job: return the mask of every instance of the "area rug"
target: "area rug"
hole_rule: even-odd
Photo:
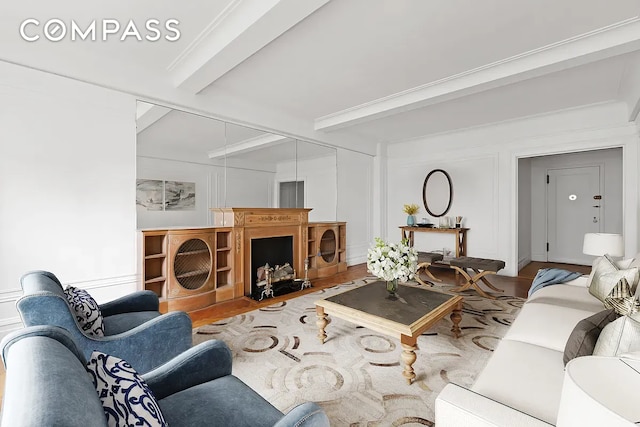
[[[465,386],[470,386],[511,324],[524,302],[521,298],[500,296],[495,300],[485,299],[472,292],[465,294],[461,338],[455,339],[450,331],[452,325],[448,316],[418,338],[417,360],[413,366],[418,378],[409,386],[402,375],[401,346],[398,340],[331,316],[326,331],[328,338],[324,345],[317,337],[315,301],[378,280],[372,276],[321,290],[195,329],[194,344],[210,339],[222,339],[231,348],[233,355],[233,373],[284,413],[304,401],[315,401],[325,410],[333,426],[434,426],[434,403],[437,395],[447,383],[452,382]]]

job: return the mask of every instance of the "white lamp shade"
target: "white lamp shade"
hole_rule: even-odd
[[[588,255],[601,256],[606,254],[612,256],[620,257],[624,255],[624,251],[622,235],[609,233],[587,233],[584,235],[583,248],[583,253]]]

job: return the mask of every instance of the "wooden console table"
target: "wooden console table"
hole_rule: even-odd
[[[410,247],[414,245],[414,232],[435,233],[455,234],[455,257],[466,256],[466,233],[470,228],[444,228],[428,227],[406,226],[400,226],[403,240],[407,239]]]

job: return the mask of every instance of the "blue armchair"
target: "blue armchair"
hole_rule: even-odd
[[[25,274],[21,279],[23,294],[16,304],[24,326],[47,325],[55,325],[69,331],[84,357],[88,358],[94,349],[126,360],[140,373],[147,372],[186,350],[192,346],[192,322],[185,312],[173,312],[161,315],[157,295],[150,291],[139,291],[99,306],[104,322],[104,338],[86,334],[78,323],[75,315],[68,303],[61,283],[54,274],[44,271],[36,271]]]
[[[6,373],[2,418],[2,426],[26,427],[63,425],[69,427],[106,426],[106,420],[100,400],[90,377],[85,370],[86,362],[81,351],[77,349],[71,336],[66,330],[53,326],[39,326],[22,329],[4,338],[1,344]],[[154,370],[142,376],[154,395],[165,419],[170,426],[287,427],[329,427],[329,421],[322,409],[315,403],[307,402],[295,407],[285,415],[231,373],[232,357],[229,349],[223,341],[212,340],[199,344]]]

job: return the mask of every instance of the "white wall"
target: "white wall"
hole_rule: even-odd
[[[50,270],[63,282],[90,289],[99,301],[133,291],[136,285],[135,190],[135,100],[131,97],[77,82],[0,62],[0,236],[0,334],[21,326],[14,305],[21,293],[19,279],[23,273],[35,269]]]
[[[337,221],[347,221],[347,265],[352,265],[366,262],[367,249],[373,240],[372,230],[373,212],[373,197],[374,157],[343,149],[338,149],[337,153],[338,177],[338,198]]]
[[[530,205],[532,222],[530,239],[531,245],[530,252],[532,261],[547,261],[546,244],[547,240],[546,217],[546,176],[549,169],[555,169],[565,167],[600,166],[602,191],[603,198],[602,203],[603,207],[601,219],[601,232],[616,233],[622,233],[623,228],[622,161],[622,149],[609,149],[603,150],[581,152],[577,153],[537,157],[531,159],[531,201]],[[527,207],[520,205],[520,211]]]
[[[523,158],[518,160],[518,221],[517,225],[518,233],[518,271],[532,261],[531,251],[532,229],[532,213],[531,158]]]
[[[636,127],[627,121],[627,108],[623,102],[597,105],[483,127],[456,132],[390,145],[388,149],[388,230],[391,237],[399,238],[398,226],[406,223],[401,204],[421,201],[422,182],[430,169],[439,168],[447,170],[452,177],[454,190],[453,203],[450,215],[462,215],[466,217],[465,225],[471,228],[468,234],[468,255],[477,257],[500,258],[507,264],[502,274],[516,276],[518,267],[518,209],[517,166],[519,158],[623,146],[623,179],[624,219],[623,230],[627,255],[637,253],[638,231],[638,135]],[[424,233],[415,245],[426,249],[443,247],[447,243],[435,238],[448,236],[436,236]]]

